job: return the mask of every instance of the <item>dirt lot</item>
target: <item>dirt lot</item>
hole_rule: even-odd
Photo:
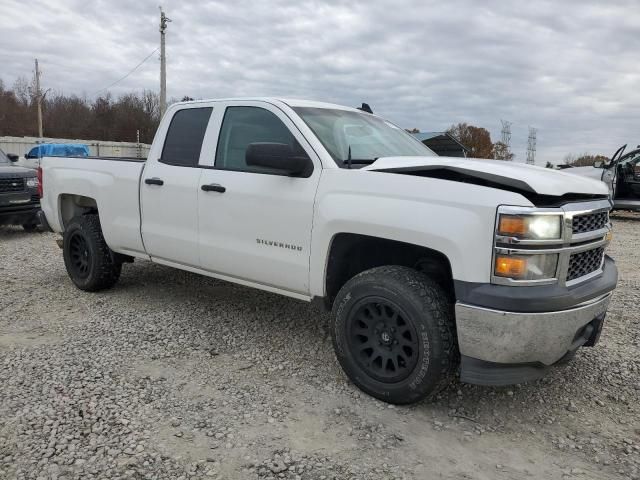
[[[308,304],[143,262],[125,266],[120,283],[111,291],[93,295],[76,290],[68,280],[54,234],[28,234],[17,228],[0,228],[0,478],[54,479],[97,478],[342,479],[420,478],[471,479],[580,479],[639,478],[640,457],[640,215],[617,215],[611,255],[617,259],[621,278],[599,346],[581,350],[572,365],[556,370],[540,382],[506,388],[482,388],[455,383],[434,402],[394,408],[364,395],[348,382],[335,360],[327,330],[328,315]]]

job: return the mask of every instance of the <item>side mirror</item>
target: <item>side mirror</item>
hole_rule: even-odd
[[[19,160],[19,156],[15,154],[10,153],[6,155],[8,159],[12,162],[16,162]]]
[[[595,163],[594,161],[593,167],[596,168],[602,168],[603,166],[603,162],[601,161],[596,161]]]
[[[248,166],[260,167],[275,170],[291,176],[307,177],[311,175],[313,165],[310,158],[303,152],[295,152],[290,145],[281,143],[268,143],[253,143],[249,144],[246,151],[245,160]]]

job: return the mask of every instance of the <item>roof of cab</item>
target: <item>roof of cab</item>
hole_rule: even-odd
[[[173,105],[187,105],[196,103],[238,101],[260,101],[270,103],[282,103],[292,107],[324,108],[346,110],[359,112],[358,108],[349,107],[341,105],[324,102],[300,99],[294,99],[274,97],[237,97],[233,98],[206,99],[183,102],[179,102]]]

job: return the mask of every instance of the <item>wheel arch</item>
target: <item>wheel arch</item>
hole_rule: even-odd
[[[440,251],[423,246],[386,238],[346,232],[334,234],[327,252],[324,276],[324,302],[326,307],[330,309],[341,287],[351,278],[368,269],[385,265],[396,265],[409,267],[425,273],[440,285],[447,294],[451,303],[455,302],[455,292],[451,264],[447,256]]]
[[[91,197],[75,194],[70,194],[64,193],[59,195],[58,200],[58,211],[60,223],[64,230],[73,218],[80,215],[93,214],[98,214],[98,207],[96,199]]]

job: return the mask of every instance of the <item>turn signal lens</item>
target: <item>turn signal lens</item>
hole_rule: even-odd
[[[496,257],[495,266],[495,275],[505,277],[513,278],[515,279],[524,277],[527,270],[527,260],[519,257],[501,256],[500,255]]]
[[[527,232],[527,225],[524,217],[515,216],[509,215],[501,215],[500,218],[498,233],[502,235],[520,236],[524,236]]]
[[[497,254],[495,258],[494,271],[494,276],[509,278],[515,280],[549,280],[555,278],[558,260],[558,254],[545,254],[519,255]]]

